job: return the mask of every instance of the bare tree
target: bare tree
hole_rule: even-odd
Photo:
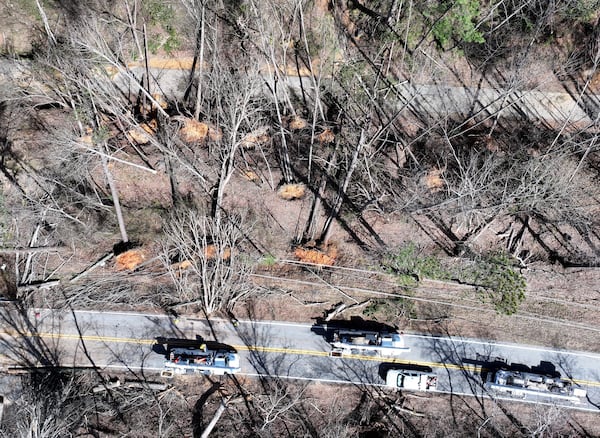
[[[223,215],[223,200],[226,188],[236,167],[236,158],[245,135],[252,132],[265,125],[263,113],[267,105],[261,96],[260,90],[259,73],[256,64],[251,64],[247,72],[239,73],[230,71],[224,66],[215,66],[210,75],[211,98],[216,104],[210,117],[223,131],[223,137],[217,141],[212,149],[219,163],[219,168],[213,190],[212,197],[212,214],[218,227]]]
[[[244,231],[244,224],[240,218],[229,217],[218,222],[215,219],[193,210],[186,210],[173,215],[166,224],[163,260],[176,287],[177,294],[174,306],[197,306],[210,315],[218,310],[231,310],[236,303],[253,292],[245,280],[250,268],[245,263],[241,245]]]
[[[37,372],[23,378],[23,391],[20,396],[10,407],[10,420],[4,422],[0,433],[5,437],[14,436],[37,438],[57,438],[74,434],[81,430],[85,422],[85,416],[93,414],[90,404],[86,402],[84,394],[86,390],[81,377],[75,374],[52,372]]]

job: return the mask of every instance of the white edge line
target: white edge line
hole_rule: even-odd
[[[330,379],[287,376],[274,376],[266,374],[256,373],[236,373],[235,376],[260,377],[273,378],[275,377],[288,380],[294,380],[315,382],[331,384],[352,385],[379,387],[386,388],[385,384],[370,383]],[[485,394],[478,394],[454,392],[439,390],[428,392],[433,393],[459,396],[478,397],[483,397],[491,400],[495,399],[512,402],[534,404],[548,406],[556,406],[555,403],[523,399],[514,399],[507,397],[496,397],[492,398]],[[164,368],[146,367],[137,366],[133,367],[128,367],[121,365],[107,365],[103,367],[98,365],[98,368],[107,368],[128,370],[130,369],[152,371],[162,371]],[[558,406],[568,409],[598,413],[600,409],[580,406],[562,405]]]
[[[388,385],[383,384],[348,381],[332,379],[327,379],[289,376],[275,376],[275,377],[285,379],[327,383],[332,384],[359,385],[363,386],[380,387],[384,388]],[[439,390],[426,392],[422,390],[422,393],[428,393],[475,397],[483,397],[494,401],[494,399],[485,394],[478,394],[454,392]],[[494,397],[497,399],[513,402],[535,404],[549,406],[556,406],[555,403],[531,400],[523,399],[512,399],[508,397]],[[564,405],[560,404],[559,406],[569,409],[593,412],[600,412],[600,409],[580,406]],[[273,378],[274,376],[257,373],[239,373],[235,375],[240,375],[254,377],[269,377]]]
[[[452,337],[447,338],[443,337],[412,334],[404,334],[405,337],[421,338],[426,339],[438,340],[446,342],[459,343],[467,343],[502,347],[520,349],[524,350],[551,353],[563,354],[586,357],[594,359],[600,359],[600,354],[597,354],[589,352],[583,352],[563,350],[546,349],[542,347],[525,345],[502,343],[491,341],[481,341],[469,339],[464,339]]]

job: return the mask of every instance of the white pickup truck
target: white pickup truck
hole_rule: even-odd
[[[402,369],[392,369],[387,372],[386,377],[386,386],[397,389],[413,390],[418,391],[435,391],[437,386],[437,375],[431,373]]]

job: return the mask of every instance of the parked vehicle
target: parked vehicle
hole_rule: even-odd
[[[485,388],[496,393],[518,398],[549,398],[557,400],[564,400],[579,404],[587,395],[585,390],[580,388],[575,387],[571,381],[555,377],[550,377],[545,375],[528,372],[505,370],[498,370],[493,373],[488,374]]]
[[[221,344],[206,342],[199,340],[190,340],[174,339],[172,340],[164,340],[164,345],[166,346],[167,360],[164,364],[165,368],[161,374],[166,377],[171,377],[175,374],[199,373],[210,375],[215,375],[234,374],[241,371],[239,354],[232,348]]]
[[[398,369],[392,369],[387,372],[386,379],[386,386],[393,388],[420,391],[435,391],[437,388],[437,375],[433,373],[422,372],[410,370]]]
[[[331,355],[335,357],[342,357],[348,354],[362,354],[384,356],[395,356],[411,350],[405,346],[403,333],[394,333],[371,331],[348,329],[341,329],[335,330],[331,344],[333,348]]]

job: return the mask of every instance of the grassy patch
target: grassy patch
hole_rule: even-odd
[[[261,265],[266,267],[270,267],[274,266],[277,262],[277,258],[273,255],[269,253],[262,256],[261,260],[260,258],[260,263]]]
[[[169,4],[161,0],[148,0],[143,3],[145,15],[149,23],[153,26],[161,28],[161,32],[152,33],[149,37],[148,42],[148,48],[152,54],[156,54],[161,48],[169,54],[178,49],[181,45],[181,41],[175,29],[174,25],[176,17],[174,8]]]

